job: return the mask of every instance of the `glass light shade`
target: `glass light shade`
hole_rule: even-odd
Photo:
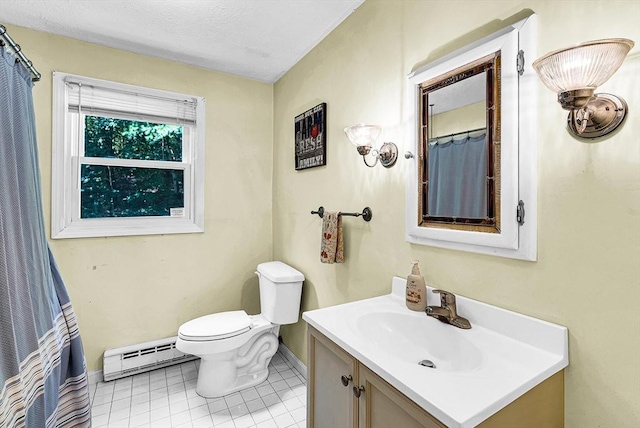
[[[352,144],[353,144],[357,147],[371,147],[373,142],[377,139],[381,131],[381,127],[376,125],[357,124],[357,125],[350,126],[344,129],[346,135]]]
[[[588,89],[592,91],[610,78],[618,69],[629,51],[634,45],[633,41],[621,38],[614,38],[586,42],[574,47],[557,50],[540,57],[532,65],[542,81],[548,88],[557,93],[583,89]]]

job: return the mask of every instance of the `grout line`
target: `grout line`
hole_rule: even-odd
[[[100,381],[91,387],[92,407],[99,396],[99,406],[108,405],[108,409],[92,419],[94,428],[134,427],[181,426],[190,427],[199,420],[198,426],[213,426],[213,415],[218,414],[218,420],[224,413],[226,421],[222,423],[218,421],[217,426],[238,426],[251,428],[280,426],[283,422],[293,421],[282,426],[288,428],[306,428],[306,399],[302,396],[305,392],[300,389],[306,387],[306,381],[299,372],[295,364],[288,360],[284,354],[279,352],[274,357],[269,366],[271,380],[216,399],[203,399],[195,393],[196,378],[192,374],[197,373],[198,363],[189,361],[175,366],[179,371],[174,368],[168,374],[164,368],[105,383]],[[166,404],[152,409],[152,380],[165,380],[165,385],[153,391],[163,391]],[[183,393],[187,400],[173,401],[169,400],[169,388]],[[167,374],[171,378],[178,373],[182,375],[182,383],[166,384]],[[250,411],[247,403],[257,401],[264,406]],[[258,388],[267,386],[273,391],[263,396],[258,392]],[[300,384],[290,386],[285,380],[300,379]],[[225,398],[240,396],[231,400],[237,404],[230,406]],[[135,403],[134,398],[144,395],[146,400]],[[270,407],[264,399],[266,395],[273,396],[269,399]],[[239,409],[241,414],[232,412]],[[284,379],[282,375],[290,376]]]

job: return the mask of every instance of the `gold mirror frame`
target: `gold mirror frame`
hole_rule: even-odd
[[[501,227],[500,193],[501,185],[500,163],[501,109],[500,103],[501,87],[500,80],[501,58],[499,51],[419,84],[420,91],[418,111],[420,119],[418,125],[419,142],[418,147],[418,212],[419,226],[488,233],[500,233]],[[428,212],[429,173],[428,165],[430,125],[429,116],[429,94],[443,88],[484,72],[486,72],[486,102],[487,170],[487,214],[485,218],[446,217],[430,216]]]

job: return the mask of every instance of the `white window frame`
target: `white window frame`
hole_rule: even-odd
[[[204,232],[204,159],[205,135],[205,98],[164,91],[58,72],[53,72],[52,170],[51,233],[53,239],[140,235],[194,233]],[[119,93],[138,94],[165,100],[181,101],[187,99],[196,103],[195,114],[195,125],[183,126],[183,150],[181,162],[155,161],[84,157],[84,148],[80,140],[83,124],[78,113],[69,111],[68,82],[80,83],[89,87],[97,87]],[[184,170],[184,210],[181,216],[164,216],[97,218],[80,218],[80,168],[82,164],[88,164],[141,167],[178,170]]]

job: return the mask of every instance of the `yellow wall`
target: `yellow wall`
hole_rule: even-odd
[[[571,427],[637,427],[640,423],[640,61],[637,46],[614,77],[600,89],[623,96],[629,104],[629,115],[623,128],[606,140],[594,143],[575,140],[565,130],[566,113],[557,104],[556,95],[539,83],[538,133],[538,262],[526,262],[409,244],[404,241],[405,189],[404,135],[407,73],[444,48],[468,43],[467,33],[506,19],[528,7],[538,14],[538,53],[527,52],[528,63],[545,52],[584,41],[610,37],[627,37],[640,44],[640,1],[385,1],[369,0],[275,84],[273,214],[274,258],[292,264],[306,275],[302,308],[311,309],[388,293],[392,275],[407,276],[412,259],[419,259],[428,284],[569,327],[570,365],[566,371],[566,426]],[[327,166],[296,172],[293,168],[293,117],[320,102],[328,103]],[[370,224],[354,218],[345,218],[346,264],[321,265],[319,257],[321,219],[308,213],[322,204],[328,210],[358,211],[369,205],[374,213]],[[396,141],[402,155],[394,169],[367,168],[342,132],[343,127],[360,122],[382,124],[385,128],[378,141]],[[305,323],[282,328],[285,343],[305,361]]]
[[[474,129],[482,128],[486,127],[486,102],[475,103],[434,115],[429,120],[433,129],[433,133],[429,135],[434,138],[441,137],[445,137],[451,134],[459,133],[463,133],[469,130]],[[444,138],[444,141],[449,141],[449,138]],[[461,136],[456,136],[457,140]]]
[[[100,369],[103,349],[173,335],[184,320],[215,311],[243,308],[254,313],[258,310],[257,282],[252,273],[257,263],[274,258],[289,263],[306,274],[302,308],[311,309],[387,293],[392,275],[406,276],[412,259],[419,259],[428,283],[473,298],[567,326],[570,333],[570,364],[566,374],[566,421],[568,427],[636,427],[640,421],[640,143],[640,58],[636,47],[615,76],[600,89],[623,96],[629,104],[629,116],[622,130],[604,141],[593,143],[574,140],[564,129],[566,117],[551,92],[539,83],[538,133],[539,261],[532,263],[408,244],[404,241],[405,165],[402,155],[394,169],[367,168],[341,132],[345,126],[364,121],[385,126],[379,141],[395,141],[404,153],[406,74],[427,60],[470,41],[469,31],[495,26],[527,7],[539,15],[538,54],[528,54],[528,60],[554,49],[596,38],[625,37],[640,42],[639,1],[367,1],[274,86],[11,26],[7,28],[44,75],[34,91],[47,228],[50,216],[51,134],[51,72],[55,70],[207,97],[206,221],[204,234],[50,241],[79,318],[89,370]],[[293,117],[320,102],[328,102],[328,166],[296,172],[293,168]],[[373,221],[346,218],[346,264],[325,266],[319,262],[320,219],[308,213],[322,204],[328,209],[360,211],[366,205],[373,209]],[[283,327],[284,342],[305,361],[305,324]]]
[[[206,178],[205,233],[199,234],[55,240],[50,242],[77,313],[89,370],[101,370],[103,352],[106,348],[174,336],[180,324],[195,317],[218,311],[243,308],[252,313],[259,313],[258,283],[253,273],[257,264],[272,258],[271,200],[272,162],[273,85],[143,56],[12,26],[8,26],[9,33],[20,45],[42,74],[42,79],[33,89],[40,156],[45,218],[50,237],[52,77],[53,70],[206,97]]]

